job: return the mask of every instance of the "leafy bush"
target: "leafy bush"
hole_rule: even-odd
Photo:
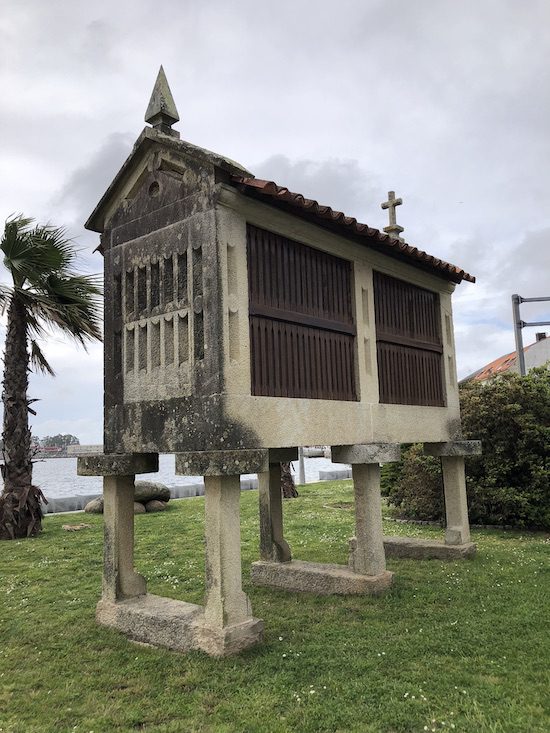
[[[460,389],[463,432],[466,439],[482,439],[484,455],[467,459],[466,470],[470,519],[472,523],[505,525],[550,529],[550,368],[543,367],[532,370],[525,378],[511,373],[487,383],[470,382]],[[405,450],[402,462],[392,472],[393,483],[387,490],[389,501],[400,509],[403,515],[415,518],[441,520],[444,515],[441,474],[438,461],[422,455],[420,445]]]
[[[443,486],[440,464],[438,459],[425,455],[421,444],[414,444],[403,451],[401,463],[392,464],[394,481],[388,491],[388,501],[400,509],[402,514],[408,518],[423,520],[441,520],[445,516]]]

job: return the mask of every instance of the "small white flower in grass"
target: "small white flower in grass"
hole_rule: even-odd
[[[287,656],[286,652],[285,654],[284,652],[282,655],[283,658],[286,658]]]
[[[283,637],[281,636],[278,637],[278,638],[280,642],[283,641]]]

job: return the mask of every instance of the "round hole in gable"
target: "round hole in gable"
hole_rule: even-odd
[[[152,197],[158,196],[160,192],[160,186],[158,182],[157,181],[153,181],[150,185],[148,191],[149,195]]]

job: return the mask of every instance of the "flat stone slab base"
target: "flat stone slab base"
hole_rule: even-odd
[[[261,560],[253,563],[251,570],[251,579],[254,584],[286,590],[313,593],[321,595],[376,594],[382,593],[392,585],[393,573],[386,571],[376,576],[369,576],[357,574],[344,565],[314,563],[294,560],[290,562],[280,563]]]
[[[99,624],[116,629],[132,640],[180,652],[188,652],[194,650],[201,650],[212,656],[224,656],[237,653],[261,641],[263,637],[263,621],[255,618],[251,618],[242,623],[220,629],[207,626],[204,621],[204,607],[151,594],[147,594],[138,597],[116,602],[103,599],[99,601],[96,611],[96,619]]]
[[[475,543],[467,543],[460,545],[448,545],[441,541],[433,540],[391,536],[393,537],[384,537],[384,546],[386,557],[421,559],[429,559],[450,560],[465,559],[474,557],[477,550]]]

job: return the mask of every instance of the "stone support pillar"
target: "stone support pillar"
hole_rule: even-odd
[[[288,562],[292,559],[290,548],[283,535],[283,517],[280,463],[269,463],[269,471],[258,474],[259,486],[260,539],[260,555],[263,561]]]
[[[470,532],[468,514],[465,475],[464,456],[481,455],[481,441],[454,441],[445,443],[424,443],[424,449],[427,454],[441,458],[445,497],[446,519],[445,545],[462,545],[470,543]]]
[[[146,582],[143,576],[134,571],[134,488],[135,474],[154,472],[158,471],[158,454],[146,453],[134,454],[97,454],[78,457],[77,474],[83,476],[103,476],[104,498],[104,555],[103,590],[102,597],[104,601],[113,603],[146,594]]]
[[[104,510],[104,548],[103,597],[111,602],[146,594],[146,579],[134,571],[134,475],[127,476],[105,476],[103,480]]]
[[[356,535],[350,542],[350,568],[356,573],[369,576],[378,576],[385,572],[386,568],[382,520],[380,481],[380,462],[397,462],[400,458],[400,444],[381,444],[375,443],[344,446],[333,446],[332,451],[333,461],[340,463],[351,463],[354,484],[355,502]]]
[[[445,498],[446,520],[445,543],[449,545],[460,545],[470,542],[470,535],[465,478],[464,457],[460,456],[441,456]]]
[[[380,485],[380,464],[353,464],[352,471],[354,485],[356,532],[355,546],[350,557],[351,570],[359,574],[373,576],[379,575],[385,571],[386,566],[383,536]]]
[[[248,598],[242,589],[240,515],[240,476],[205,476],[205,524],[206,546],[206,603],[204,620],[206,625],[219,629],[244,622],[251,617],[251,606]]]

